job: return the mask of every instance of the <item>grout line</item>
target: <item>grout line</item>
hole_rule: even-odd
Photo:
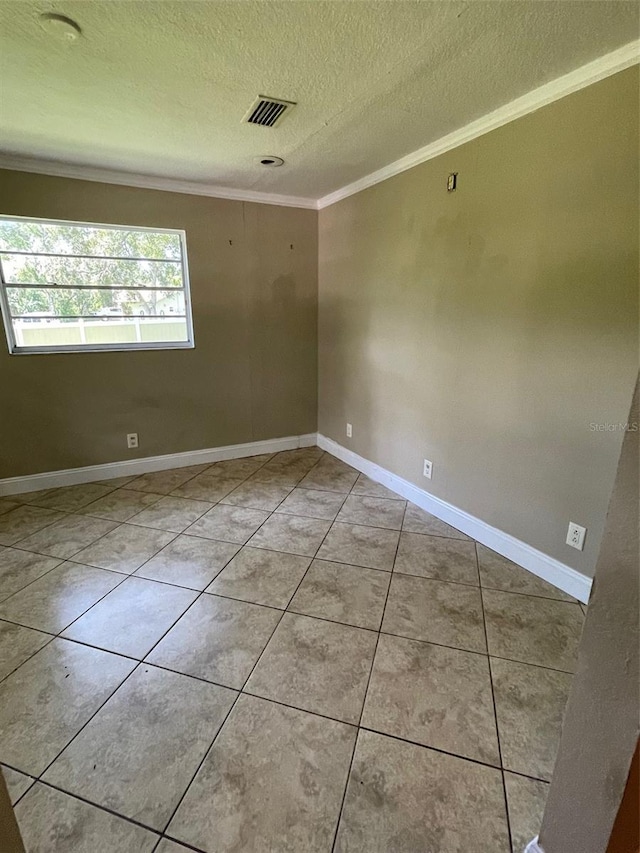
[[[362,720],[374,667],[381,634],[381,630],[391,587],[391,581],[392,577],[390,577],[378,628],[376,642],[362,702],[358,724],[358,733],[355,739],[348,770],[346,775],[345,782],[341,804],[336,824],[332,846],[332,853],[335,849],[337,841],[339,829],[342,819],[350,780],[357,747],[359,733],[362,728]],[[400,535],[396,544],[396,549],[392,566],[392,576],[398,553],[400,541]],[[401,528],[404,523],[408,503],[405,501]]]
[[[13,806],[14,810],[17,805],[28,793],[33,788],[36,783],[47,787],[102,811],[152,833],[159,836],[159,831],[151,827],[101,804],[96,803],[77,793],[71,793],[55,784],[37,777],[28,790],[23,793]]]
[[[489,656],[487,662],[494,717],[495,730],[497,742],[505,812],[509,845],[513,853],[513,848],[511,824],[510,819],[506,783],[504,773],[504,763],[502,753],[502,746],[498,720],[497,707],[492,673]],[[489,645],[484,602],[481,591],[480,593],[483,627],[487,652],[489,652]],[[474,548],[479,581],[480,581],[479,558],[477,544],[478,543],[474,543]]]

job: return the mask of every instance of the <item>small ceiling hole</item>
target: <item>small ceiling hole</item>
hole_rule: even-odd
[[[278,167],[283,165],[284,161],[282,158],[272,155],[263,155],[256,160],[261,165],[267,167]]]

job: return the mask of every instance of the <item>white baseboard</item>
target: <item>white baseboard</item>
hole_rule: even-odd
[[[527,544],[431,494],[376,464],[343,447],[333,440],[318,433],[318,446],[430,513],[488,547],[584,603],[588,602],[592,580],[581,573]]]
[[[10,478],[0,480],[0,496],[4,496],[57,487],[140,474],[219,461],[316,445],[317,433],[285,437],[158,456],[148,457]]]
[[[543,849],[540,846],[538,842],[538,838],[537,836],[525,847],[524,853],[544,853]]]

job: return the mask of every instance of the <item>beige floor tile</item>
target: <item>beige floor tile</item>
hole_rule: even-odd
[[[0,764],[7,788],[12,806],[21,798],[36,780],[32,777],[12,769]]]
[[[317,554],[317,558],[387,571],[392,571],[398,543],[399,533],[395,531],[373,528],[361,525],[346,524],[335,522]]]
[[[130,576],[124,582],[66,630],[65,636],[106,650],[141,659],[145,656],[163,635],[197,598],[197,592]]]
[[[506,769],[548,781],[551,777],[560,737],[563,716],[572,681],[570,674],[500,659],[491,658],[491,667],[503,764]]]
[[[403,532],[400,536],[400,541],[394,571],[412,575],[478,586],[479,582],[475,547],[474,543],[436,536]]]
[[[255,475],[256,479],[261,479],[268,478],[274,475],[290,482],[295,483],[304,477],[318,462],[322,455],[305,453],[298,451],[286,451],[276,455],[262,468]]]
[[[110,492],[106,495],[84,506],[78,511],[82,514],[114,521],[125,522],[134,515],[157,502],[163,495],[121,488]]]
[[[37,783],[16,807],[16,815],[24,842],[28,853],[151,853],[158,840],[157,835],[139,826],[50,787]]]
[[[323,457],[300,482],[300,486],[304,488],[333,491],[344,493],[348,493],[354,485],[359,475],[357,471],[349,466],[331,457]]]
[[[192,536],[180,535],[136,571],[136,576],[199,590],[205,589],[208,585],[238,551],[240,547],[236,544],[200,538]]]
[[[74,555],[72,560],[126,574],[132,573],[175,538],[175,534],[166,531],[140,527],[129,524],[122,524],[103,537]]]
[[[578,604],[491,590],[482,590],[490,655],[496,656],[566,671],[573,672],[577,663],[577,654],[584,618]]]
[[[57,520],[65,518],[64,514],[56,511],[43,508],[23,505],[0,515],[0,545],[12,545],[36,532],[50,525]]]
[[[169,632],[146,659],[151,663],[240,690],[271,636],[281,616],[281,611],[211,595],[203,595]]]
[[[291,491],[291,487],[265,482],[258,482],[254,481],[244,483],[223,498],[222,503],[263,510],[270,512],[276,509]]]
[[[333,521],[345,500],[345,494],[307,489],[295,488],[276,510],[277,513],[281,513],[328,520]]]
[[[514,853],[521,853],[529,842],[539,834],[549,787],[547,783],[504,772],[506,790],[512,842]]]
[[[69,558],[116,527],[117,523],[106,520],[77,515],[65,515],[54,523],[16,543],[19,548],[50,556],[62,558]]]
[[[124,580],[122,575],[89,566],[68,562],[61,564],[0,604],[0,618],[33,628],[54,633],[60,632]]]
[[[571,602],[576,602],[573,598],[560,590],[499,554],[477,542],[477,548],[481,587],[489,589],[493,589]]]
[[[30,504],[61,511],[73,512],[113,491],[115,487],[93,483],[87,483],[52,489],[39,497],[32,497],[29,502]]]
[[[201,500],[215,503],[219,501],[241,484],[243,480],[239,478],[224,477],[220,473],[216,473],[215,466],[202,473],[173,490],[171,494],[179,497]]]
[[[249,543],[252,547],[261,548],[304,556],[313,557],[330,527],[330,521],[280,514],[273,514],[254,535]]]
[[[362,726],[499,767],[500,760],[488,659],[483,655],[382,634],[378,645],[362,719]]]
[[[401,529],[405,506],[405,501],[359,495],[349,494],[337,517],[336,521],[370,526],[395,530]]]
[[[390,574],[377,570],[319,560],[314,560],[295,595],[288,606],[290,611],[373,630],[379,630],[390,579]]]
[[[211,509],[212,503],[208,502],[177,497],[171,495],[165,497],[150,507],[133,516],[130,520],[132,524],[179,533],[183,532],[198,519]]]
[[[364,474],[360,474],[355,484],[352,489],[351,494],[358,495],[395,500],[404,501],[402,497],[381,484],[371,479]]]
[[[10,595],[26,586],[60,564],[61,560],[58,558],[50,557],[16,549],[0,547],[0,602]]]
[[[246,692],[350,723],[358,723],[376,645],[376,633],[291,613],[286,612],[246,685]]]
[[[384,632],[466,650],[486,653],[486,644],[479,589],[460,584],[455,584],[394,573],[392,579],[382,627]]]
[[[249,477],[246,482],[249,483],[257,483],[259,482],[268,483],[272,485],[287,486],[291,489],[294,488],[305,475],[305,472],[294,469],[286,468],[267,468],[265,465]]]
[[[310,558],[245,546],[207,588],[207,592],[268,606],[285,609],[310,564]]]
[[[403,525],[403,531],[413,533],[418,533],[435,536],[439,536],[457,539],[466,540],[471,539],[467,535],[442,521],[435,516],[425,511],[413,504],[408,502]]]
[[[242,694],[227,720],[168,829],[169,835],[209,851],[275,851],[285,853],[329,853],[339,813],[356,731],[353,727]]]
[[[240,544],[244,544],[268,517],[269,513],[264,511],[229,505],[218,505],[209,511],[187,530],[187,534]]]
[[[56,638],[27,661],[0,684],[0,755],[10,765],[29,774],[40,775],[51,762],[132,670],[136,663],[120,656]]]
[[[201,465],[189,466],[144,474],[134,479],[128,484],[128,488],[160,494],[167,495],[179,486],[208,468],[210,464],[203,464]]]
[[[8,622],[0,621],[0,680],[3,679],[52,639],[51,635],[29,628]]]
[[[371,732],[360,730],[335,847],[335,853],[391,853],[465,853],[475,849],[495,853],[509,853],[510,849],[501,774],[498,770]]]
[[[42,780],[161,831],[170,818],[238,694],[231,690],[143,664],[127,679],[83,730],[62,753],[44,775]]]
[[[216,462],[209,470],[217,476],[243,480],[250,476],[262,467],[266,463],[273,458],[273,454],[261,454],[255,456],[243,457]]]

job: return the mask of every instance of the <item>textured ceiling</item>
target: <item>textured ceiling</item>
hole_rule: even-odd
[[[93,0],[40,2],[3,0],[0,4],[0,152],[249,190],[319,198],[425,145],[541,85],[638,37],[638,4],[614,0],[498,1],[402,0],[367,2],[307,0],[218,2]],[[299,103],[281,125],[271,129],[242,124],[243,117],[257,94],[279,97]],[[39,25],[38,14],[51,10],[72,17],[82,28],[82,37],[70,45],[55,39]],[[273,153],[285,159],[285,166],[271,171],[255,164],[256,156]]]

